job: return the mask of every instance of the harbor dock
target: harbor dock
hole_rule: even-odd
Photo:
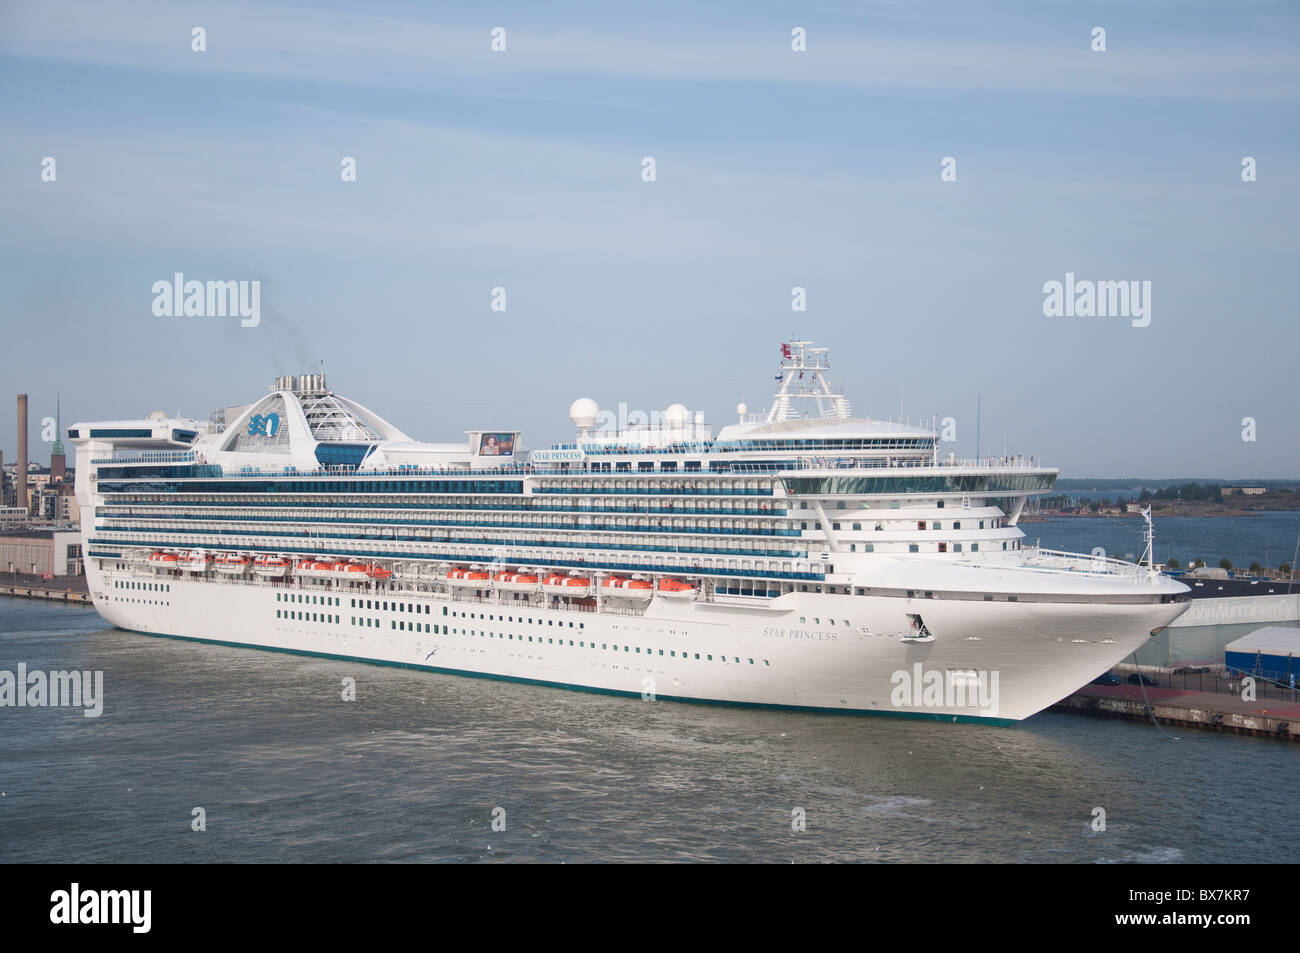
[[[1300,690],[1281,690],[1271,684],[1267,690],[1272,697],[1243,701],[1239,695],[1170,688],[1146,687],[1127,684],[1119,686],[1089,685],[1052,706],[1049,710],[1107,718],[1117,718],[1150,723],[1152,714],[1162,726],[1200,729],[1266,737],[1289,741],[1300,741]]]
[[[23,574],[5,573],[0,578],[0,597],[4,596],[89,605],[92,601],[86,588],[86,579],[85,575],[60,576],[47,580],[36,574]]]

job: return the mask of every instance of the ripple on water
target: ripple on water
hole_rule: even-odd
[[[1176,744],[1144,725],[1048,714],[1009,728],[652,702],[153,638],[108,630],[86,610],[5,601],[0,607],[0,667],[89,668],[105,672],[105,713],[95,720],[69,710],[8,710],[0,750],[0,859],[50,861],[332,861],[577,862],[632,861],[907,862],[911,861],[1157,863],[1234,861],[1242,830],[1271,830],[1289,809],[1283,778],[1295,772],[1292,749],[1232,736],[1192,734]],[[1288,860],[1274,840],[1257,837],[1259,861]],[[207,810],[207,833],[189,830],[194,806]],[[1092,832],[1089,823],[1098,805],[1107,811],[1107,832]],[[356,681],[356,701],[340,698],[345,676]],[[505,830],[492,828],[496,809],[504,811]]]

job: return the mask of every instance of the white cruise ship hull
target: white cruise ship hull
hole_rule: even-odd
[[[1083,605],[1072,603],[942,602],[884,597],[787,594],[761,607],[657,599],[642,613],[594,612],[464,598],[462,594],[256,584],[245,580],[172,578],[167,592],[140,592],[117,584],[156,579],[152,573],[90,571],[96,608],[110,624],[135,632],[513,680],[647,698],[1006,723],[1024,719],[1058,701],[1132,653],[1183,611],[1183,604]],[[899,624],[908,611],[923,611],[932,641],[904,641]],[[354,598],[388,606],[388,610],[353,607]],[[311,596],[337,598],[338,605],[311,604]],[[952,672],[966,688],[952,690]],[[307,603],[286,601],[305,594]]]

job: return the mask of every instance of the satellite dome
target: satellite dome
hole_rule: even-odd
[[[679,403],[674,403],[665,410],[663,418],[667,426],[680,428],[685,426],[690,420],[690,412],[685,406]]]
[[[742,417],[747,414],[748,410],[747,405],[742,402],[737,405],[736,411],[738,415]]]
[[[575,427],[582,431],[590,430],[595,427],[599,413],[599,408],[596,402],[589,398],[579,398],[572,403],[569,410],[569,416]]]

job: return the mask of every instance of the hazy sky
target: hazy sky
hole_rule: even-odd
[[[325,368],[333,388],[370,406],[419,439],[451,440],[472,427],[520,427],[530,447],[572,436],[566,408],[579,395],[650,412],[680,400],[717,428],[733,420],[736,402],[766,407],[784,338],[826,342],[858,415],[955,418],[958,455],[974,454],[976,395],[983,394],[982,450],[1034,452],[1069,476],[1300,477],[1300,335],[1294,286],[1300,230],[1300,8],[1292,2],[1182,3],[548,4],[28,2],[0,3],[0,447],[14,459],[13,393],[31,393],[33,457],[48,460],[38,425],[62,392],[65,423],[173,410],[194,416],[260,396],[275,375]],[[261,281],[261,325],[243,329],[236,318],[156,318],[151,285],[180,271],[189,279]],[[1150,319],[1044,316],[1043,284],[1077,278],[1152,282]],[[791,311],[793,287],[807,288],[807,312]],[[342,157],[356,158],[357,181],[341,181]],[[492,288],[506,288],[507,311],[491,310]],[[1242,182],[1244,156],[1255,158],[1258,181]],[[956,181],[941,181],[943,157],[956,159]],[[793,28],[805,28],[807,51],[791,50]],[[44,157],[56,159],[56,181],[41,181]],[[491,50],[493,27],[505,28],[506,51]],[[1242,441],[1242,418],[1256,420],[1256,440]],[[1105,28],[1106,52],[1092,51],[1094,27]],[[642,181],[644,156],[655,158],[656,181]],[[193,28],[206,30],[206,51],[191,49]]]

